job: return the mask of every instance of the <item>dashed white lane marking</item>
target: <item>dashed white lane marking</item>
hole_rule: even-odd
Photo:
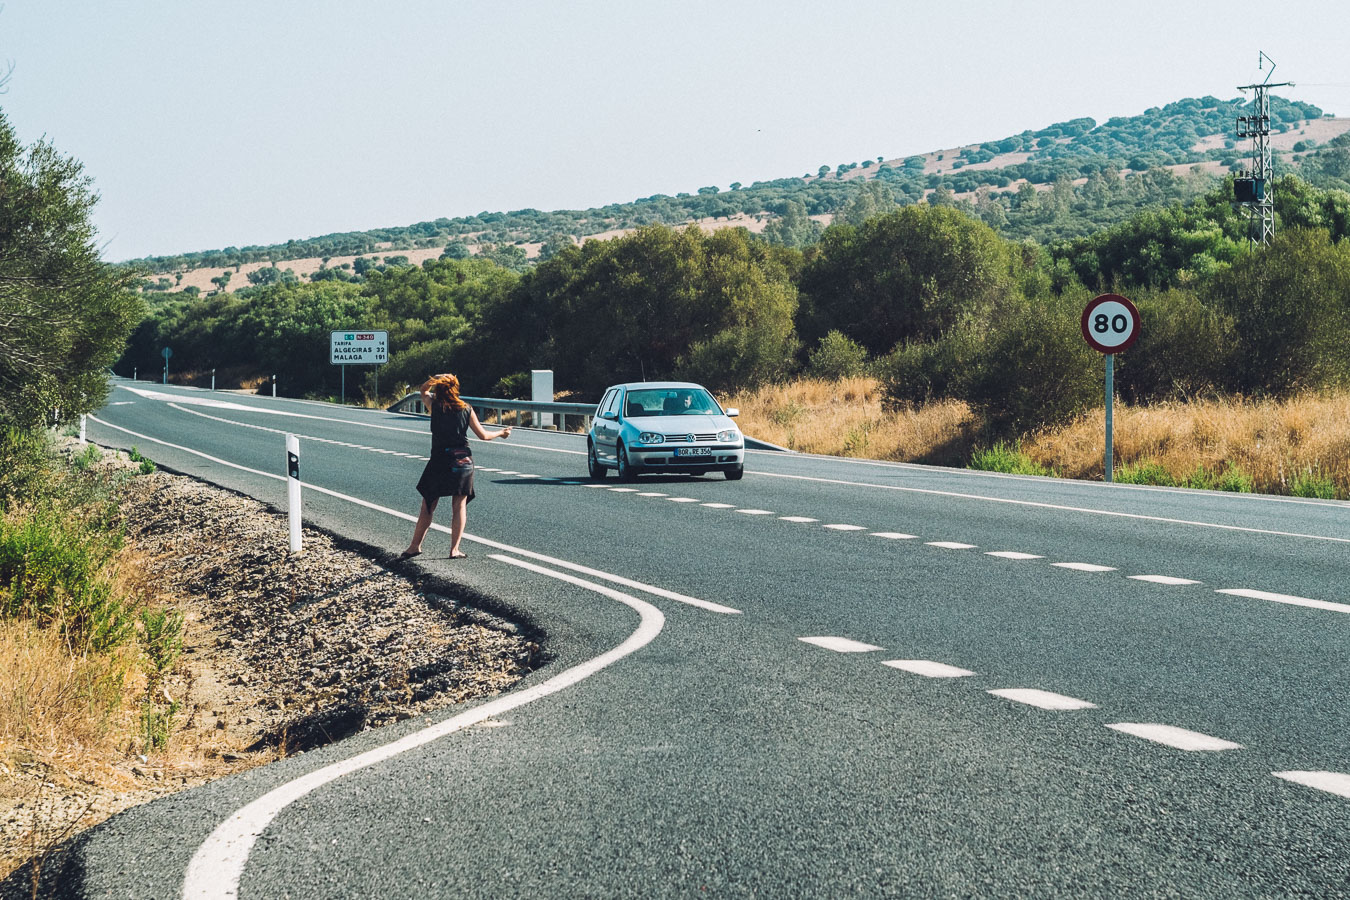
[[[536,474],[520,473],[516,473],[518,478],[524,478],[529,479],[534,478],[538,478],[542,477]]]
[[[992,551],[985,554],[990,556],[1012,560],[1025,560],[1042,559],[1043,557],[1038,555],[1015,551]]]
[[[795,523],[811,523],[818,522],[819,520],[811,517],[801,516],[780,516],[779,519],[785,521]]]
[[[976,674],[972,671],[939,662],[927,660],[891,660],[882,662],[883,665],[926,677],[933,678],[951,678],[972,676]]]
[[[1047,710],[1071,710],[1097,708],[1095,703],[1039,689],[994,689],[987,692],[993,695],[1016,702]]]
[[[968,544],[954,541],[935,541],[933,542],[926,542],[926,545],[947,549],[958,550],[975,549],[977,545]]]
[[[917,539],[917,535],[893,532],[873,532],[870,536],[894,540],[906,540]]]
[[[1127,577],[1133,580],[1138,580],[1153,583],[1167,585],[1187,585],[1200,584],[1201,582],[1193,580],[1171,576],[1159,575],[1135,575]]]
[[[800,641],[834,651],[842,653],[855,653],[877,651],[883,648],[843,637],[827,636],[817,636],[815,637],[800,637]]]
[[[632,492],[637,492],[638,489],[634,488],[626,487],[612,487],[608,489],[613,492],[623,492],[627,493]]]
[[[1221,751],[1243,748],[1240,744],[1178,727],[1152,723],[1112,723],[1105,727],[1144,739],[1187,751]]]
[[[234,813],[214,830],[194,854],[184,879],[182,898],[238,898],[239,883],[253,845],[278,815],[289,805],[333,781],[565,689],[580,682],[650,643],[662,630],[665,616],[653,605],[610,588],[494,553],[493,558],[576,585],[623,603],[640,614],[639,626],[626,640],[610,650],[523,691],[507,695],[392,742],[316,770],[273,789]]]
[[[1114,567],[1078,562],[1064,562],[1062,563],[1052,563],[1053,566],[1077,571],[1097,573],[1102,572],[1115,571]]]
[[[758,509],[736,509],[735,512],[748,515],[773,515],[773,511]]]
[[[683,503],[696,503],[700,502],[697,498],[681,497],[669,497],[667,498],[670,502]]]
[[[493,472],[498,472],[501,470],[494,467],[489,467],[480,465],[476,467],[478,471]]]
[[[822,526],[823,528],[840,531],[859,531],[866,530],[864,526],[860,526],[848,524],[827,524]]]
[[[717,509],[728,509],[733,508],[733,504],[714,502],[706,502],[701,504],[702,506]]]
[[[636,496],[647,497],[665,497],[669,495],[659,492],[639,492]]]
[[[504,470],[498,469],[496,474],[509,475],[516,475],[520,473],[510,470]]]
[[[1262,591],[1245,589],[1218,589],[1218,593],[1285,604],[1294,605],[1345,613],[1350,613],[1350,605]]]
[[[1326,771],[1286,771],[1270,773],[1275,777],[1350,799],[1350,774]]]
[[[591,488],[595,488],[604,489],[608,487],[604,484],[600,483],[589,483],[584,485],[584,487]]]

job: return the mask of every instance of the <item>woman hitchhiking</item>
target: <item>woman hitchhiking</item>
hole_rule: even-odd
[[[423,499],[410,546],[398,558],[407,560],[418,555],[440,498],[446,496],[452,497],[452,513],[450,559],[463,558],[467,555],[459,549],[465,527],[467,503],[474,498],[473,478],[474,466],[467,440],[469,430],[484,441],[509,437],[511,430],[510,426],[489,432],[481,425],[474,410],[459,397],[459,381],[452,373],[429,377],[419,388],[424,405],[430,410],[432,441],[430,458],[416,487]]]

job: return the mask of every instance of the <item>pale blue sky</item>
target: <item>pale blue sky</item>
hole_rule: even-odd
[[[16,66],[0,105],[26,144],[44,136],[84,163],[103,198],[95,215],[107,260],[273,242],[498,210],[578,208],[814,172],[819,166],[904,155],[988,140],[1084,115],[1103,121],[1190,96],[1236,97],[1236,85],[1262,80],[1256,54],[1262,49],[1279,64],[1273,80],[1298,83],[1284,94],[1350,116],[1350,4],[1344,0],[1204,3],[1176,2],[835,2],[688,0],[679,3],[456,0],[291,0],[206,3],[185,0],[5,0],[0,11],[0,59]]]

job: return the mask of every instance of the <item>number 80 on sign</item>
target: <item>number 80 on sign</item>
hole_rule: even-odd
[[[1139,314],[1132,302],[1123,296],[1115,294],[1103,294],[1089,301],[1082,314],[1081,327],[1083,337],[1090,346],[1103,354],[1114,354],[1123,351],[1133,344],[1138,337],[1139,327]]]

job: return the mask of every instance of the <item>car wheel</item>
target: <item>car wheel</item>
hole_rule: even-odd
[[[608,470],[602,465],[598,459],[593,442],[588,440],[588,444],[587,461],[589,474],[592,479],[604,479],[607,475]]]
[[[635,480],[636,475],[628,459],[627,452],[623,444],[621,442],[616,445],[617,467],[617,476],[620,481],[625,482],[631,482]]]
[[[744,473],[744,466],[742,464],[730,467],[724,470],[725,479],[729,481],[742,480]]]

